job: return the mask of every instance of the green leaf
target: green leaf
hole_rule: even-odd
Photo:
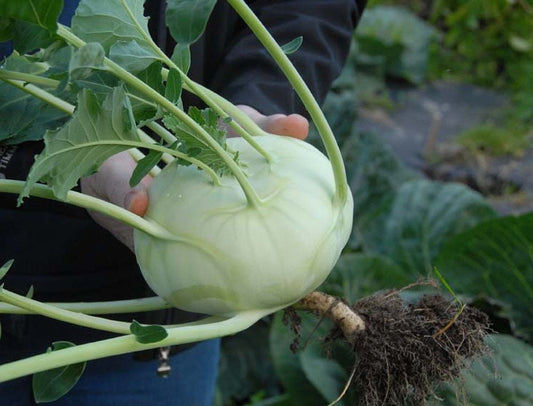
[[[45,149],[37,158],[28,176],[25,187],[18,199],[20,204],[23,197],[27,196],[32,185],[41,180],[45,180],[52,188],[56,196],[61,199],[65,199],[68,191],[75,186],[79,179],[95,172],[104,160],[117,153],[131,148],[131,142],[139,141],[129,102],[122,87],[118,87],[101,102],[94,93],[84,89],[79,93],[78,106],[71,120],[63,127],[56,131],[48,131],[45,137]]]
[[[385,223],[398,188],[407,181],[418,177],[397,160],[393,154],[376,135],[369,133],[353,133],[342,145],[343,157],[346,165],[348,179],[352,193],[355,197],[354,202],[354,234],[350,243],[351,246],[361,245],[372,250],[383,239]]]
[[[450,239],[442,248],[435,262],[441,272],[453,285],[455,291],[460,294],[480,296],[495,299],[507,306],[503,311],[503,316],[509,317],[517,334],[533,339],[533,274],[533,213],[520,216],[499,218],[482,223],[473,228]]]
[[[345,142],[347,138],[351,136],[354,130],[353,129],[357,114],[355,92],[351,91],[344,91],[339,93],[332,91],[330,91],[327,96],[322,109],[328,120],[338,142],[340,146]],[[321,141],[319,141],[314,145],[320,148]],[[320,139],[317,133],[317,137],[317,141]],[[353,78],[349,80],[353,83]],[[316,134],[310,134],[313,136]]]
[[[177,44],[173,52],[171,59],[176,65],[183,73],[187,74],[190,68],[191,62],[191,58],[190,47],[187,45]]]
[[[6,145],[17,144],[28,141],[40,140],[44,137],[46,130],[55,129],[67,121],[68,115],[42,101],[11,85],[6,83],[0,83],[0,142]]]
[[[155,61],[159,59],[158,55],[154,54],[153,50],[146,45],[141,45],[135,39],[130,41],[119,41],[112,45],[109,52],[109,57],[115,62],[131,73],[135,74],[145,69]]]
[[[2,65],[2,69],[4,69],[7,71],[17,71],[15,72],[34,74],[38,75],[46,72],[47,68],[42,64],[34,63],[26,57],[14,52],[9,57],[5,59]]]
[[[270,349],[275,368],[283,386],[287,392],[293,405],[322,406],[334,400],[339,396],[347,381],[350,369],[355,361],[346,356],[348,350],[344,345],[333,346],[330,357],[325,355],[319,338],[325,337],[332,326],[330,322],[325,320],[314,330],[319,320],[314,316],[304,313],[299,313],[302,317],[301,330],[301,342],[306,344],[305,349],[292,353],[290,349],[294,336],[293,332],[282,321],[282,316],[279,312],[273,321],[270,334]],[[354,404],[354,395],[350,389],[345,397],[338,403],[339,406]]]
[[[322,406],[327,403],[320,393],[307,378],[303,372],[300,359],[299,354],[293,354],[289,349],[293,339],[293,336],[288,327],[283,324],[281,314],[277,313],[273,323],[270,335],[270,348],[275,368],[283,386],[291,398],[291,403],[295,405]]]
[[[319,391],[323,398],[331,401],[336,399],[342,391],[348,378],[344,369],[333,359],[325,357],[323,353],[319,352],[317,346],[312,346],[302,352],[300,356],[302,371],[313,386]]]
[[[103,47],[97,43],[89,43],[84,46],[76,50],[72,56],[69,66],[69,73],[71,80],[79,80],[88,78],[93,72],[93,70],[97,70],[104,69],[104,63],[105,53]]]
[[[278,382],[270,356],[268,339],[270,324],[263,320],[246,330],[234,336],[224,337],[222,341],[217,384],[218,389],[224,405],[234,404],[230,401],[243,401],[259,391],[264,391],[268,395],[274,395],[278,393]]]
[[[194,134],[181,122],[174,116],[168,115],[164,117],[164,124],[174,133],[181,143],[180,147],[180,151],[203,162],[221,175],[230,173],[231,172],[225,163],[218,154]],[[189,116],[197,122],[204,130],[208,132],[215,141],[225,150],[227,150],[226,137],[226,132],[218,126],[218,117],[214,111],[208,108],[200,111],[197,107],[191,107],[188,112]],[[233,153],[234,160],[237,161],[238,153]],[[179,163],[188,164],[184,162],[179,161]]]
[[[16,20],[20,20],[32,23],[44,28],[55,33],[57,26],[57,21],[63,6],[63,0],[21,0],[17,1],[9,0],[0,0],[0,16],[10,18]]]
[[[145,69],[137,73],[136,76],[155,90],[162,95],[165,94],[165,89],[163,83],[162,72],[162,63],[159,61],[155,61]]]
[[[454,406],[460,403],[466,406],[529,405],[533,404],[533,346],[508,335],[489,335],[486,340],[492,352],[476,361],[463,373],[461,377],[454,385],[448,384],[444,385],[436,391],[436,396],[440,400],[431,402],[429,406]],[[465,399],[461,399],[464,394]]]
[[[396,261],[414,278],[420,275],[426,275],[432,271],[435,257],[443,243],[452,236],[466,230],[483,221],[497,217],[496,213],[490,204],[478,193],[461,184],[436,182],[425,180],[417,180],[404,183],[398,190],[393,202],[383,230],[383,238],[374,245],[374,249]],[[445,278],[450,280],[449,276],[439,267]]]
[[[144,0],[84,0],[80,2],[72,21],[72,31],[86,42],[96,42],[100,43],[108,55],[113,45],[119,42],[129,43],[134,40],[141,50],[130,51],[134,57],[136,52],[140,52],[140,59],[144,61],[147,57],[146,53],[150,53],[152,59],[161,59],[160,55],[153,49],[148,28],[148,17],[144,16]]]
[[[131,176],[129,183],[130,187],[134,187],[139,184],[142,179],[150,172],[152,168],[158,164],[163,154],[162,152],[151,150],[147,155],[138,162],[136,167]]]
[[[182,82],[180,73],[175,69],[170,69],[166,82],[165,97],[171,101],[175,104],[179,103],[181,97],[182,87]]]
[[[52,402],[60,398],[70,391],[75,385],[85,370],[86,363],[83,362],[41,372],[34,374],[32,383],[35,402],[40,403]],[[47,352],[54,351],[59,351],[63,349],[73,347],[74,344],[64,341],[61,341],[52,343],[52,348],[49,348]]]
[[[301,46],[303,42],[303,38],[304,37],[300,36],[296,38],[287,43],[282,46],[281,47],[282,51],[287,55],[289,55],[296,52]]]
[[[436,29],[403,7],[387,6],[380,6],[367,9],[355,33],[356,42],[358,47],[357,58],[360,62],[380,65],[385,68],[389,75],[406,79],[414,83],[421,83],[426,76],[429,54],[429,44],[439,36]]]
[[[9,40],[12,38],[13,34],[13,20],[9,19],[11,18],[1,17],[0,18],[0,42],[4,42]]]
[[[216,3],[216,0],[167,0],[166,19],[166,23],[174,40],[179,44],[185,45],[189,45],[195,42],[204,31],[210,15]]]
[[[9,259],[5,264],[0,267],[0,280],[3,279],[13,264],[14,263],[14,259]]]
[[[341,256],[334,269],[320,289],[328,293],[342,298],[352,303],[361,298],[372,294],[380,290],[398,288],[405,286],[414,281],[408,276],[402,268],[386,257],[374,254],[358,253],[348,253]]]
[[[137,89],[127,87],[128,93],[138,97],[131,98],[132,107],[134,115],[139,127],[141,127],[145,123],[162,117],[162,110],[157,106],[151,103],[145,101],[145,96]],[[165,89],[162,76],[162,63],[159,61],[155,61],[145,69],[135,75],[161,95],[165,95]]]
[[[153,343],[158,342],[164,339],[168,336],[168,333],[164,327],[159,325],[151,325],[145,326],[140,324],[135,320],[133,320],[130,326],[130,331],[135,337],[136,341],[143,344]]]
[[[13,25],[13,45],[15,50],[22,54],[33,52],[38,49],[45,48],[58,40],[55,34],[35,24],[23,21],[15,21]]]

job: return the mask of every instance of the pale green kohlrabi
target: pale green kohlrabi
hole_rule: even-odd
[[[244,165],[249,181],[262,200],[257,207],[249,205],[238,182],[231,175],[221,178],[222,185],[215,185],[206,173],[192,166],[169,165],[155,178],[150,190],[150,204],[146,218],[162,225],[177,237],[175,241],[163,240],[138,230],[135,231],[135,249],[138,261],[146,281],[157,294],[179,309],[215,315],[229,315],[244,310],[281,308],[295,302],[321,284],[331,271],[349,237],[352,225],[353,202],[351,194],[340,204],[335,198],[335,184],[331,164],[321,152],[306,142],[287,137],[266,135],[256,137],[257,142],[272,156],[270,163],[241,138],[228,139],[229,148],[239,151],[239,159]]]

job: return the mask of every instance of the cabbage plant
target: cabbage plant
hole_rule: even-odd
[[[169,27],[178,44],[172,57],[168,57],[149,36],[142,0],[81,0],[70,29],[56,22],[62,1],[32,3],[0,2],[5,30],[13,36],[13,21],[31,33],[38,29],[39,51],[26,54],[14,52],[4,63],[0,72],[4,92],[31,95],[20,99],[55,114],[33,118],[44,122],[31,128],[48,128],[44,136],[45,148],[37,158],[25,182],[0,179],[0,192],[19,193],[19,205],[30,196],[58,200],[111,216],[135,228],[135,253],[145,280],[159,297],[128,301],[91,304],[44,304],[2,289],[0,299],[11,305],[10,312],[32,312],[76,324],[121,334],[116,338],[62,349],[0,366],[0,382],[74,363],[130,352],[209,339],[239,332],[265,316],[298,302],[317,288],[331,272],[351,232],[353,204],[341,155],[331,130],[315,99],[286,55],[298,48],[299,39],[283,46],[278,45],[243,0],[227,0],[277,62],[306,107],[321,136],[327,156],[304,141],[267,134],[228,101],[187,77],[188,47],[200,36],[216,0],[194,1],[168,0]],[[131,180],[132,186],[149,172],[155,177],[150,189],[150,206],[144,218],[109,203],[71,190],[81,178],[94,172],[108,157],[127,150],[139,162]],[[90,314],[138,311],[171,306],[207,315],[198,323],[176,326],[147,326],[110,320]],[[184,110],[181,101],[182,90],[193,93],[205,102],[209,108]],[[14,127],[11,142],[42,137],[25,127]],[[231,128],[239,137],[227,139],[220,123]],[[158,164],[161,160],[165,165],[161,171]],[[10,262],[1,269],[6,273]]]

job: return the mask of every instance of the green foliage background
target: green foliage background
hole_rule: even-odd
[[[357,132],[354,128],[358,110],[362,105],[391,108],[393,103],[388,95],[388,82],[393,79],[416,87],[438,78],[481,85],[509,94],[512,102],[502,134],[508,134],[509,127],[524,134],[530,134],[533,120],[533,1],[526,0],[371,0],[355,35],[347,65],[325,101],[324,110],[342,148],[351,189],[355,197],[355,220],[352,238],[333,272],[320,289],[353,301],[380,290],[401,287],[416,281],[418,277],[435,276],[431,271],[435,265],[462,300],[485,310],[492,317],[494,332],[487,341],[493,353],[474,362],[459,381],[434,387],[436,395],[428,404],[454,405],[458,403],[469,405],[533,404],[533,317],[530,306],[533,301],[533,214],[499,217],[484,196],[461,184],[432,181],[406,167],[374,134]],[[217,405],[295,406],[329,404],[342,391],[353,363],[346,348],[334,348],[327,357],[320,340],[329,325],[323,323],[303,351],[293,355],[289,349],[293,336],[277,315],[248,331],[246,341],[240,336],[225,339]],[[310,336],[316,320],[303,315],[303,337]],[[357,405],[357,394],[349,391],[338,405]],[[270,351],[264,351],[268,330]]]

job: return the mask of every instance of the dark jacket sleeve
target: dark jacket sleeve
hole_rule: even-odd
[[[366,1],[360,0],[299,0],[283,1],[262,0],[249,2],[250,6],[281,46],[299,36],[303,36],[303,44],[297,52],[289,56],[319,102],[323,101],[333,81],[339,74],[346,60],[353,32],[360,17]],[[232,33],[226,33],[228,37],[223,53],[206,84],[237,104],[249,104],[265,114],[280,113],[305,113],[303,106],[275,63],[249,29],[248,29],[237,16]],[[207,42],[215,34],[209,31],[205,33]],[[217,29],[218,34],[228,30],[227,26],[222,29]],[[226,16],[226,21],[232,20]]]

